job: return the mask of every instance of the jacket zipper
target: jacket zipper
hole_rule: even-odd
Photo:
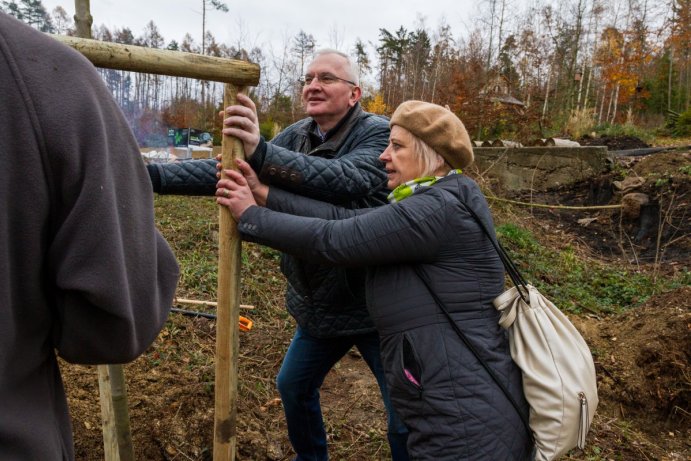
[[[418,395],[421,396],[423,388],[421,383],[422,369],[420,362],[418,359],[417,353],[414,348],[412,342],[407,334],[403,332],[403,342],[408,343],[408,346],[412,355],[411,359],[418,369],[419,376],[414,375],[411,369],[408,368],[406,363],[404,353],[401,357],[401,366],[403,374],[404,382],[418,391]]]
[[[577,444],[578,448],[582,449],[585,447],[587,432],[588,434],[588,425],[589,415],[587,398],[584,392],[579,392],[578,397],[580,401],[580,407],[578,439]]]

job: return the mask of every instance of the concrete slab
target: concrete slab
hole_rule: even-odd
[[[585,180],[608,171],[611,163],[607,148],[602,146],[585,146],[581,147],[542,147],[500,148],[478,147],[474,148],[475,160],[474,165],[478,170],[480,174],[497,182],[503,188],[510,190],[544,190]]]

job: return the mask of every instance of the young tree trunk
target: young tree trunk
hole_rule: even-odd
[[[498,49],[497,56],[499,56],[501,52],[503,36],[504,22],[504,16],[506,4],[506,0],[501,0],[500,12],[498,28],[498,34],[497,47]]]
[[[580,80],[578,82],[578,87],[577,98],[576,109],[580,111],[581,105],[581,98],[584,78],[585,76],[585,62],[584,60],[582,67]]]
[[[577,108],[580,103],[580,92],[582,85],[582,77],[578,82],[574,84],[575,69],[577,69],[578,52],[580,48],[581,41],[581,37],[583,33],[583,17],[585,10],[585,0],[578,0],[575,33],[573,51],[568,67],[567,79],[569,79],[568,89],[568,99],[567,110],[570,110],[573,106],[573,102],[575,89],[574,86],[578,85],[578,99]]]
[[[548,73],[546,85],[544,102],[543,106],[541,120],[541,124],[545,119],[548,106],[549,90],[550,85],[551,81],[551,76],[552,72],[551,67]]]
[[[614,124],[618,107],[618,96],[620,88],[620,84],[618,82],[613,92],[612,100],[611,101],[611,105],[613,106],[613,110],[612,110],[610,123]]]
[[[437,62],[434,67],[432,80],[431,85],[431,91],[430,102],[434,103],[435,94],[437,81],[439,72],[439,62]]]
[[[584,96],[583,101],[583,105],[584,109],[587,109],[588,105],[588,101],[589,91],[592,79],[593,69],[592,62],[591,64],[588,71],[586,87]],[[597,106],[597,96],[596,96],[594,104],[596,108]]]
[[[492,53],[493,42],[494,30],[494,24],[496,4],[496,0],[490,0],[490,18],[489,37],[488,52],[487,59],[486,70],[489,71],[491,67]]]
[[[602,90],[601,95],[602,93],[600,104],[600,108],[598,118],[598,124],[602,123],[605,99],[606,97],[607,91],[606,87],[603,87]]]

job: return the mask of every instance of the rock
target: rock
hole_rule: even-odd
[[[641,177],[637,176],[626,177],[623,181],[613,181],[613,185],[614,185],[616,189],[624,193],[627,193],[631,191],[644,185],[645,183],[645,179]]]
[[[640,216],[641,212],[641,208],[648,205],[650,201],[648,195],[641,193],[627,193],[622,199],[622,212],[625,217],[631,219],[636,219]]]
[[[583,219],[578,219],[577,222],[578,224],[583,226],[586,227],[592,222],[597,221],[597,218],[581,218]]]

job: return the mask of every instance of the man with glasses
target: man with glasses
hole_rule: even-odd
[[[262,181],[272,186],[268,201],[286,191],[351,208],[378,206],[386,203],[387,174],[377,156],[387,148],[389,133],[388,120],[363,111],[359,103],[361,96],[357,75],[348,56],[335,50],[320,50],[302,78],[302,100],[308,117],[288,127],[268,143],[261,138],[256,108],[250,98],[239,94],[237,105],[226,107],[223,132],[241,139],[249,162]],[[286,306],[298,325],[277,378],[277,386],[282,398],[290,439],[299,461],[328,460],[326,437],[320,404],[319,391],[327,372],[355,345],[377,379],[388,415],[388,437],[393,460],[408,460],[405,443],[408,432],[391,407],[379,353],[379,339],[366,308],[364,292],[364,269],[312,265],[290,255],[282,255],[281,268],[288,281]],[[208,169],[209,161],[148,165],[154,189],[158,193],[215,194],[215,165],[213,165],[213,181],[208,170],[205,178],[199,174],[201,164]]]

